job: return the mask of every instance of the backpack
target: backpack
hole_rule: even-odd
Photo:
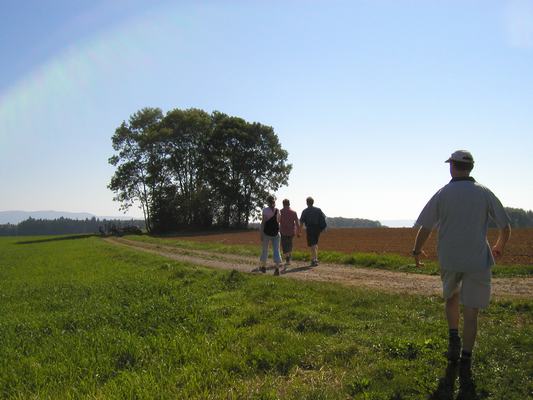
[[[325,230],[327,226],[326,219],[326,218],[323,212],[320,213],[319,221],[319,225],[320,231],[321,231]]]
[[[277,236],[279,232],[279,224],[277,219],[277,215],[278,211],[277,208],[274,213],[273,217],[266,221],[264,225],[263,231],[266,235],[271,236]]]

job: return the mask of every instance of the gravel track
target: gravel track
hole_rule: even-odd
[[[440,277],[403,272],[397,272],[368,268],[362,268],[337,264],[322,263],[317,267],[311,267],[304,262],[293,261],[292,266],[279,278],[284,279],[288,278],[295,279],[313,281],[337,283],[347,286],[364,287],[388,292],[433,295],[441,293]],[[213,268],[233,270],[237,270],[242,272],[257,273],[258,259],[253,257],[227,254],[198,250],[182,249],[175,247],[141,242],[115,237],[104,238],[106,242],[162,256],[170,259]],[[533,298],[533,278],[492,278],[492,294],[496,299],[509,298]],[[272,265],[266,273],[271,275],[273,271]]]

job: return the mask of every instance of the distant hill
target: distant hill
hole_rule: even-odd
[[[130,216],[97,216],[93,214],[84,212],[70,212],[49,210],[41,211],[26,211],[14,210],[12,211],[0,211],[0,225],[5,224],[17,224],[28,219],[29,218],[47,220],[52,220],[62,218],[60,217],[76,220],[82,220],[96,218],[111,220],[112,219],[119,220],[125,220],[136,219]]]
[[[376,228],[383,227],[379,221],[375,221],[366,219],[356,218],[332,217],[327,217],[327,224],[329,228]]]
[[[385,227],[395,228],[406,227],[413,227],[415,220],[408,219],[410,220],[380,220],[381,224]]]
[[[79,213],[59,211],[48,210],[44,211],[25,211],[15,210],[13,211],[0,211],[0,224],[17,224],[29,218],[50,220],[57,219],[62,217],[72,219],[90,219],[96,216],[89,213]]]

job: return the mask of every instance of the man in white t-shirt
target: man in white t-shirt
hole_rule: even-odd
[[[477,321],[479,309],[485,308],[489,305],[491,286],[491,266],[495,263],[494,258],[501,257],[511,232],[510,221],[500,201],[489,189],[478,183],[469,175],[474,165],[474,160],[470,152],[462,149],[454,152],[446,162],[450,164],[451,181],[437,192],[425,206],[415,224],[419,228],[412,253],[418,266],[423,265],[420,261],[423,246],[431,233],[432,229],[438,229],[438,254],[449,333],[448,359],[454,363],[460,359],[462,363],[469,366],[477,332]],[[490,249],[487,237],[489,219],[493,220],[499,229],[499,236],[495,245]],[[461,353],[461,339],[458,333],[460,314],[459,303],[463,305],[463,341]]]

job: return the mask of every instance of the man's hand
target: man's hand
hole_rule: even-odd
[[[495,259],[500,259],[503,255],[505,246],[510,237],[511,233],[511,228],[509,224],[508,225],[501,229],[500,229],[498,238],[495,245],[492,248],[492,254]]]
[[[413,252],[412,254],[415,260],[416,267],[420,267],[425,265],[420,260],[420,255],[427,256],[425,252],[422,249],[425,243],[431,234],[431,230],[422,226],[421,226],[418,231],[413,248]],[[415,250],[419,248],[421,250]]]
[[[426,253],[422,250],[421,250],[419,254],[414,254],[413,256],[415,260],[416,267],[421,267],[425,265],[424,263],[420,261],[421,256],[427,257]]]
[[[503,250],[502,246],[496,245],[492,247],[492,254],[495,259],[500,259],[503,255]]]

